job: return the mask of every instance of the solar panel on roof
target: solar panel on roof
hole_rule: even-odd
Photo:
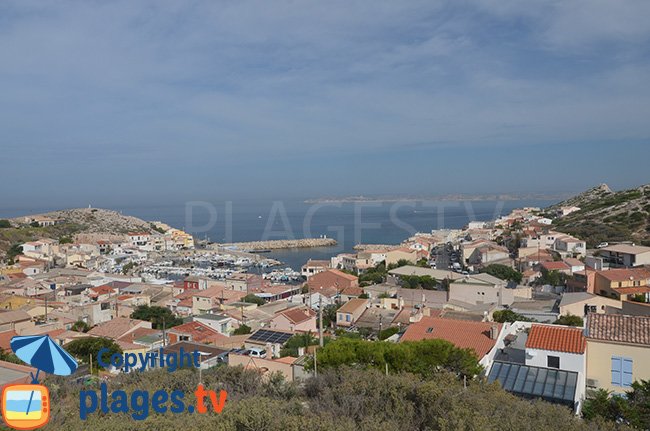
[[[541,398],[551,402],[573,405],[575,397],[578,373],[574,372],[538,367],[528,366],[521,364],[507,363],[495,360],[488,376],[488,382],[498,381],[504,389],[511,392],[527,398]]]
[[[252,334],[249,340],[267,343],[277,344],[275,343],[283,344],[287,342],[292,335],[287,333],[275,331],[261,329]]]

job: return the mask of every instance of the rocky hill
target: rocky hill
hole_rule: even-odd
[[[98,233],[123,234],[134,231],[140,231],[151,232],[152,228],[150,223],[135,217],[123,215],[117,211],[95,208],[80,208],[78,209],[69,209],[34,215],[27,217],[41,216],[65,221],[65,223],[74,224],[80,226],[85,233]],[[24,220],[24,216],[12,220],[12,222],[20,222]]]
[[[64,238],[72,241],[77,234],[88,234],[121,235],[134,231],[151,233],[154,229],[151,223],[135,217],[122,215],[118,212],[110,210],[89,208],[70,209],[19,217],[9,220],[12,226],[0,228],[0,259],[12,245],[35,240],[41,238],[50,238],[60,240]],[[28,219],[37,216],[60,220],[62,222],[52,226],[39,227],[28,223]]]
[[[585,192],[561,202],[548,208],[550,214],[562,206],[578,206],[580,210],[554,220],[554,225],[557,230],[571,234],[587,240],[589,246],[593,247],[601,242],[631,241],[639,244],[650,245],[650,184],[644,185],[637,188],[615,192],[610,189],[606,184],[602,184]]]

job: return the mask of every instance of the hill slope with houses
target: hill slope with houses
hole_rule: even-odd
[[[547,213],[557,214],[563,208],[577,207],[578,209],[555,219],[553,224],[558,231],[564,232],[586,240],[589,246],[593,247],[602,242],[612,242],[629,241],[645,245],[650,245],[650,184],[643,185],[637,188],[614,192],[606,184],[602,184],[548,208]]]
[[[81,234],[123,235],[133,231],[151,233],[155,230],[155,226],[151,223],[135,217],[123,215],[116,211],[96,208],[80,208],[60,210],[41,214],[29,215],[10,219],[10,227],[0,228],[0,256],[3,256],[12,245],[36,240],[40,238],[50,238],[58,240],[66,239],[71,240],[77,235]]]

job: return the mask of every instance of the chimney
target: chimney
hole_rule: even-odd
[[[490,331],[490,337],[492,340],[496,340],[497,339],[499,334],[499,330],[498,325],[495,324],[491,326]]]
[[[271,359],[274,357],[273,352],[273,347],[271,343],[266,343],[266,357],[267,359]]]

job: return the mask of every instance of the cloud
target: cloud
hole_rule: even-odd
[[[213,160],[227,170],[228,160],[247,158],[252,165],[301,156],[304,161],[334,153],[358,156],[374,151],[385,153],[415,149],[540,146],[598,141],[637,142],[650,137],[646,114],[650,108],[648,3],[644,1],[611,2],[574,0],[526,2],[503,0],[469,0],[460,2],[429,1],[397,2],[364,1],[306,2],[193,2],[185,5],[172,1],[128,2],[3,2],[0,8],[0,125],[5,159],[24,167],[25,163],[64,166],[88,161],[104,168],[135,169],[144,158],[160,170],[171,170],[186,157]],[[314,169],[315,183],[327,178],[326,169]],[[198,173],[189,173],[186,185]]]

